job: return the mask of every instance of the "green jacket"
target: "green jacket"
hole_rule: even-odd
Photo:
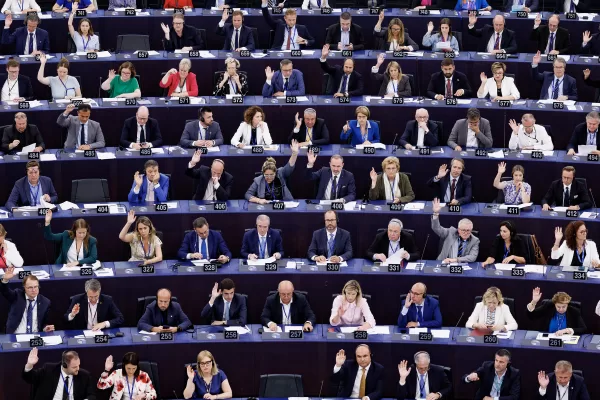
[[[57,264],[67,264],[67,255],[74,239],[69,238],[69,231],[66,230],[61,233],[57,234],[52,233],[50,225],[44,227],[44,239],[60,243],[61,248],[59,256],[55,262]],[[89,238],[89,245],[87,249],[84,248],[84,258],[79,261],[79,265],[88,264],[92,264],[97,261],[97,239],[91,236]]]

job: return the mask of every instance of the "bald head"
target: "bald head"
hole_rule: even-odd
[[[279,295],[282,303],[287,304],[291,302],[293,296],[294,288],[292,282],[285,280],[287,281],[282,281],[279,283],[278,290]]]
[[[495,32],[498,33],[502,32],[504,30],[505,24],[505,19],[503,15],[496,15],[493,20],[493,24]]]
[[[146,106],[143,106],[139,107],[136,113],[136,118],[139,125],[144,125],[147,123],[149,116],[149,110]]]
[[[428,120],[429,116],[428,111],[424,108],[420,108],[418,109],[417,109],[415,114],[415,118],[418,122],[421,119]]]
[[[171,292],[167,289],[160,289],[157,293],[157,305],[161,311],[165,311],[169,307],[171,298]]]

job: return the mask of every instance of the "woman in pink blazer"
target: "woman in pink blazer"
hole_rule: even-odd
[[[359,283],[355,280],[350,280],[345,284],[341,294],[334,299],[329,323],[333,326],[348,325],[359,325],[359,330],[366,330],[375,327],[376,323],[366,299],[362,297],[362,291]]]
[[[105,362],[105,370],[102,374],[97,384],[97,388],[103,390],[113,387],[113,390],[109,400],[118,400],[122,399],[135,400],[155,400],[157,395],[152,383],[147,373],[139,369],[139,359],[136,353],[129,352],[124,355],[122,362],[122,368],[112,371],[114,365],[112,355],[108,356]]]
[[[191,61],[185,57],[179,64],[179,70],[172,68],[163,77],[159,84],[163,88],[168,88],[168,96],[179,97],[193,97],[198,96],[198,87],[195,73],[190,73],[191,67]]]

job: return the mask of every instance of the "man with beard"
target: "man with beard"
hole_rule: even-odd
[[[449,58],[445,58],[441,64],[441,71],[433,74],[427,88],[427,95],[429,99],[442,100],[446,98],[472,98],[472,89],[467,79],[466,75],[456,70],[453,59]]]

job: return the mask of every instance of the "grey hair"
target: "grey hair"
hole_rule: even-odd
[[[473,226],[473,222],[470,219],[464,218],[458,222],[458,227],[465,225],[469,225]]]
[[[561,63],[562,65],[566,67],[567,66],[567,62],[565,59],[561,58],[558,58],[558,57],[554,60],[553,65],[557,63]]]
[[[430,361],[430,356],[427,352],[423,351],[422,351],[415,354],[414,359],[415,363],[418,363],[419,360],[422,359],[426,360],[429,365]]]
[[[97,292],[101,290],[101,286],[100,282],[96,279],[90,279],[85,282],[85,284],[84,288],[86,293],[89,291]]]
[[[594,119],[600,121],[600,114],[594,110],[586,115],[586,120],[590,119]]]
[[[393,224],[395,224],[399,226],[401,230],[403,228],[403,224],[402,221],[396,218],[394,218],[390,220],[388,224],[388,227]]]
[[[311,115],[315,115],[317,114],[315,109],[313,108],[308,108],[304,110],[304,115],[308,115],[307,114]]]
[[[269,224],[270,226],[270,218],[269,216],[264,214],[259,214],[256,219],[256,223],[257,223],[262,220],[266,220]]]
[[[192,64],[190,59],[188,58],[184,58],[180,61],[179,65],[180,69],[182,66],[187,66],[188,70],[191,70]]]
[[[26,114],[22,112],[19,112],[15,114],[14,118],[15,120],[20,119],[27,119],[27,118]]]

